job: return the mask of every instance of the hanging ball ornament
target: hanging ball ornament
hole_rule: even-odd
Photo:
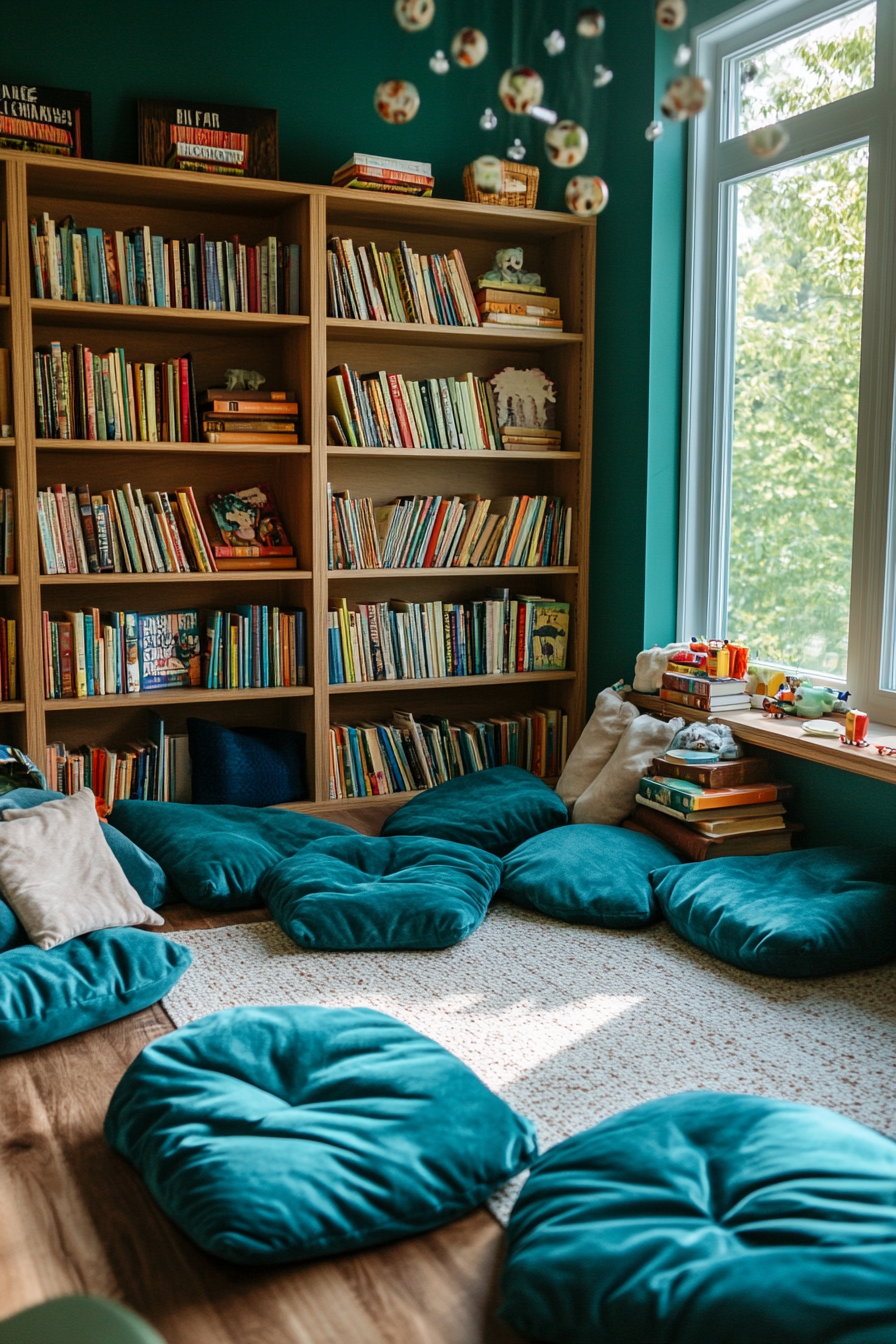
[[[593,88],[604,88],[613,78],[613,71],[601,64],[597,64],[594,68]]]
[[[655,141],[661,137],[664,131],[663,123],[658,120],[653,120],[647,126],[644,133],[647,140],[651,142]]]
[[[403,124],[413,119],[419,109],[420,99],[416,86],[410,81],[395,79],[381,82],[377,87],[374,94],[374,104],[377,111],[384,121],[393,124]]]
[[[681,122],[703,111],[709,101],[711,86],[709,81],[697,76],[680,76],[669,83],[661,103],[661,111],[670,121]]]
[[[491,108],[487,107],[479,120],[479,125],[482,130],[487,131],[492,131],[497,127],[498,121],[497,116]]]
[[[544,91],[544,85],[539,73],[528,67],[518,67],[505,70],[499,83],[498,90],[502,103],[509,112],[523,115],[528,114],[533,106],[540,105]]]
[[[674,31],[680,28],[686,20],[688,11],[686,0],[655,0],[655,14],[657,25],[662,29],[669,31]]]
[[[568,208],[571,212],[581,216],[591,216],[599,214],[608,204],[608,186],[599,176],[575,176],[568,182],[565,191],[565,200]]]
[[[429,62],[430,69],[437,75],[442,75],[447,74],[450,69],[450,63],[446,57],[444,51],[438,49],[430,59]]]
[[[430,25],[434,17],[436,8],[435,0],[395,0],[393,11],[395,19],[401,28],[409,32],[421,31]]]
[[[578,166],[586,156],[589,141],[586,130],[580,125],[571,120],[560,120],[545,132],[545,147],[551,162],[561,168],[572,168]]]
[[[579,36],[590,39],[602,36],[606,27],[606,21],[602,12],[597,9],[584,9],[579,12],[576,22],[576,30]]]
[[[747,136],[747,144],[751,153],[760,158],[771,158],[785,148],[790,138],[788,132],[778,125],[774,124],[750,132]]]
[[[488,53],[488,42],[485,34],[475,28],[462,28],[455,35],[451,43],[451,53],[454,60],[457,64],[465,68],[472,68],[479,65],[485,58]]]
[[[691,58],[691,49],[689,45],[682,43],[678,47],[673,57],[673,61],[676,66],[680,68],[687,66]]]
[[[516,138],[511,146],[507,149],[506,154],[508,158],[516,162],[521,162],[526,156],[526,148],[521,142],[519,138]]]

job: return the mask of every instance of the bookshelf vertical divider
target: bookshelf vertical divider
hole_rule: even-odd
[[[9,299],[0,306],[0,344],[11,348],[14,439],[0,442],[1,484],[16,490],[16,579],[0,586],[0,614],[17,619],[19,702],[1,707],[2,739],[25,750],[43,768],[46,741],[116,746],[144,737],[148,702],[177,733],[190,713],[227,723],[301,729],[307,736],[309,806],[329,799],[329,723],[389,716],[394,707],[472,720],[550,704],[567,712],[570,748],[584,725],[594,325],[594,224],[569,215],[381,195],[291,183],[233,179],[0,151],[0,181],[9,237]],[[226,693],[201,690],[61,701],[44,699],[42,608],[92,606],[156,611],[179,606],[211,608],[238,603],[306,607],[308,641],[308,687]],[[200,387],[221,384],[225,367],[260,368],[269,386],[297,388],[304,448],[253,446],[228,451],[201,444],[71,443],[37,440],[33,385],[33,349],[50,340],[125,347],[129,358],[159,360],[192,350]],[[94,575],[41,578],[35,500],[37,490],[59,480],[106,489],[130,480],[145,490],[193,485],[197,494],[271,481],[296,550],[298,571],[222,575]],[[284,317],[32,300],[28,219],[44,211],[108,231],[146,223],[166,237],[275,235],[302,245],[301,317]],[[331,595],[354,601],[456,601],[478,596],[494,584],[571,603],[568,673],[361,685],[328,687],[328,605]],[[426,378],[471,371],[483,377],[507,364],[543,367],[558,387],[557,419],[566,451],[554,453],[415,452],[327,447],[326,370],[338,363]],[[327,572],[327,482],[383,503],[399,494],[558,494],[575,509],[571,564],[553,569]],[[523,244],[527,262],[562,301],[564,333],[520,327],[456,328],[333,319],[327,316],[326,239],[333,233],[391,249],[402,239],[424,254],[461,248],[471,279],[487,269],[496,247]]]

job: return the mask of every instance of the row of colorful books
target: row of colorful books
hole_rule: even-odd
[[[43,611],[43,644],[45,695],[50,700],[126,694],[201,685],[199,613],[194,609],[146,614],[122,611],[101,612],[96,608],[67,611],[57,618]]]
[[[344,446],[482,451],[502,449],[498,412],[490,382],[469,372],[452,376],[414,380],[382,371],[359,374],[342,364],[327,371],[328,442]]]
[[[329,730],[329,790],[331,798],[365,797],[427,789],[457,777],[504,764],[518,765],[543,778],[560,774],[566,761],[567,717],[560,709],[539,707],[529,711],[486,720],[454,722],[436,715],[415,715],[394,709],[391,722],[333,723]]]
[[[122,347],[111,349],[101,356],[80,343],[64,350],[58,341],[34,349],[34,375],[37,428],[39,438],[145,442],[194,442],[199,440],[199,415],[191,356],[187,354],[161,363],[129,362]]]
[[[87,744],[71,749],[62,742],[49,743],[46,749],[45,772],[49,787],[66,794],[72,794],[87,786],[110,812],[116,801],[130,799],[190,803],[192,796],[192,773],[187,734],[167,734],[163,720],[148,710],[149,740],[133,742],[118,750]]]
[[[284,610],[276,606],[258,605],[240,605],[229,611],[209,611],[205,618],[206,639],[203,654],[203,682],[206,688],[219,689],[284,687],[305,685],[307,681],[306,616],[304,609]]]
[[[345,163],[335,170],[332,180],[333,186],[393,194],[431,197],[434,184],[431,163],[398,158],[355,153]]]
[[[10,487],[0,487],[0,574],[11,575],[15,574],[16,533],[15,491]]]
[[[456,248],[449,254],[419,254],[403,241],[392,251],[380,251],[374,241],[356,248],[353,240],[333,236],[328,241],[327,265],[328,273],[329,315],[334,317],[393,322],[475,327],[480,325],[479,313],[461,252]]]
[[[407,679],[422,679],[565,670],[569,623],[569,604],[535,596],[511,596],[509,589],[488,589],[486,598],[458,603],[389,601],[348,605],[347,599],[333,600],[328,613],[329,679],[331,684]]]
[[[0,617],[0,701],[12,701],[18,699],[17,634],[17,624],[15,619]]]
[[[34,298],[119,305],[298,315],[300,310],[301,245],[284,243],[271,235],[255,245],[241,243],[239,237],[215,242],[200,234],[192,241],[155,236],[148,225],[109,233],[95,227],[79,228],[70,215],[57,223],[46,213],[29,221]]]
[[[349,491],[333,492],[328,484],[328,563],[330,569],[564,566],[570,563],[573,528],[572,508],[565,507],[561,497],[539,496],[508,496],[493,500],[472,496],[404,496],[377,507],[370,498],[352,499]]]

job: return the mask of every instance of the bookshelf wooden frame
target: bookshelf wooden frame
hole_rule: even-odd
[[[310,805],[328,801],[328,730],[330,722],[388,713],[391,705],[470,718],[551,703],[568,713],[570,748],[584,725],[594,320],[594,223],[566,214],[407,198],[282,182],[224,179],[93,161],[68,161],[0,151],[0,208],[8,221],[10,289],[0,301],[0,344],[11,347],[14,438],[0,441],[0,483],[16,488],[17,575],[0,578],[0,613],[17,618],[19,700],[0,704],[5,738],[43,764],[46,740],[119,744],[145,735],[143,709],[151,704],[177,732],[192,711],[232,725],[251,723],[299,729],[307,733]],[[63,701],[43,699],[42,607],[116,606],[150,610],[212,601],[305,606],[308,613],[309,686],[266,690],[158,692]],[[199,385],[216,385],[227,366],[261,368],[271,385],[297,388],[305,442],[293,447],[37,440],[32,375],[34,346],[50,339],[124,345],[130,358],[155,360],[192,350]],[[207,575],[40,575],[37,524],[33,504],[37,489],[59,480],[105,488],[127,479],[151,489],[193,484],[197,493],[270,480],[297,551],[299,570]],[[44,210],[108,230],[146,224],[167,237],[243,237],[251,243],[270,233],[302,245],[301,317],[112,306],[32,299],[28,219]],[[329,597],[455,601],[475,596],[504,576],[511,587],[571,602],[568,671],[328,686],[327,611]],[[415,377],[471,370],[481,375],[520,360],[540,364],[558,384],[558,420],[568,452],[483,452],[337,448],[326,444],[326,369],[342,361],[356,368],[381,367]],[[571,565],[536,569],[327,571],[326,484],[385,500],[399,493],[561,493],[575,508]],[[523,244],[528,265],[542,272],[550,292],[560,297],[567,330],[452,328],[331,318],[326,311],[326,238],[333,233],[394,248],[401,238],[423,253],[460,247],[472,277],[487,267],[497,246]],[[332,807],[379,803],[391,811],[403,794],[344,801]]]

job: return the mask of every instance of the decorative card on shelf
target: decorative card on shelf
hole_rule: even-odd
[[[241,490],[208,495],[208,504],[221,537],[221,545],[214,547],[215,555],[292,556],[293,549],[278,510],[270,485],[261,484]]]
[[[140,163],[145,166],[162,167],[222,175],[277,179],[279,175],[278,137],[278,112],[274,109],[260,108],[201,102],[161,100],[138,100],[138,136]]]
[[[138,615],[137,625],[140,689],[144,691],[168,689],[200,685],[201,669],[198,611],[193,609]]]
[[[0,82],[0,149],[22,150],[64,157],[92,157],[91,93],[84,91],[29,84]]]
[[[490,378],[497,409],[499,432],[504,449],[517,451],[526,450],[543,451],[561,448],[561,431],[555,427],[556,407],[556,390],[553,381],[539,368],[520,369],[508,366]]]

